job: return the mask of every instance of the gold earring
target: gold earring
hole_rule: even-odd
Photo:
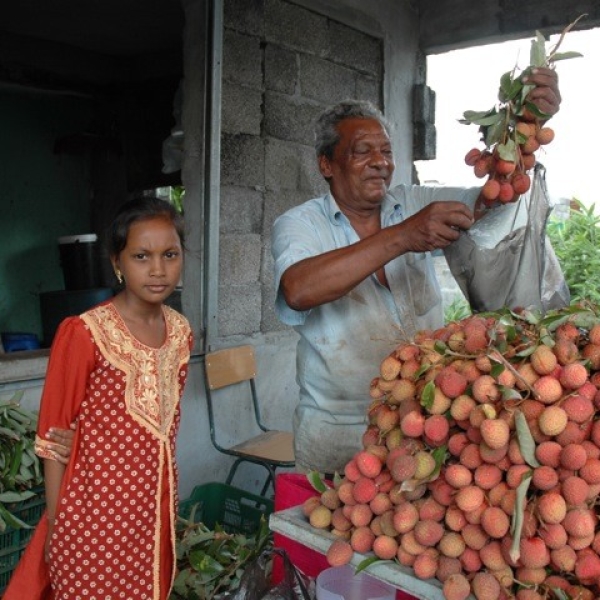
[[[123,277],[121,272],[117,269],[115,272],[115,275],[117,279],[119,284],[122,284],[123,282]]]

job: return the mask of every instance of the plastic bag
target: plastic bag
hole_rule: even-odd
[[[552,210],[546,187],[544,166],[537,164],[535,170],[530,193],[521,197],[517,202],[503,205],[490,210],[467,231],[463,232],[458,240],[445,249],[445,254],[450,270],[474,312],[491,311],[505,307],[535,309],[543,311],[561,308],[570,304],[570,295],[562,270],[545,232],[548,218]]]
[[[231,595],[225,595],[222,599],[233,600],[312,600],[313,596],[309,592],[309,585],[305,577],[293,564],[284,549],[273,548],[265,551],[248,566],[242,576],[238,589]],[[274,586],[270,586],[270,574],[267,567],[273,554],[281,555],[283,562],[284,576],[282,581]]]

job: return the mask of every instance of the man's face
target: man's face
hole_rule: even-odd
[[[331,191],[339,206],[355,209],[372,209],[374,205],[379,206],[387,191],[395,167],[390,140],[385,130],[377,120],[366,118],[349,118],[340,122],[337,127],[340,137],[332,159],[322,156],[318,159],[321,172],[329,181]]]

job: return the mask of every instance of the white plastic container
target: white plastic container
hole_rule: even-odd
[[[326,569],[319,574],[316,581],[316,600],[394,600],[396,595],[396,589],[390,585],[376,579],[363,572],[356,574],[354,566],[347,565],[340,567],[333,567]]]

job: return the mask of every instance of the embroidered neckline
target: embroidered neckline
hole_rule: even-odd
[[[101,353],[106,360],[124,373],[126,411],[142,426],[166,442],[179,401],[179,372],[182,366],[188,362],[190,353],[189,344],[190,329],[186,319],[181,315],[169,307],[163,306],[167,336],[161,348],[154,348],[143,344],[132,335],[115,307],[110,302],[98,306],[81,315],[82,319],[88,327]]]

